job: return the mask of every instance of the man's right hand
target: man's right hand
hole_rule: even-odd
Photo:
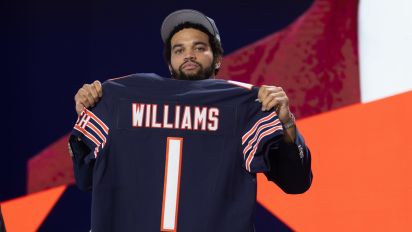
[[[102,87],[101,83],[97,80],[90,84],[85,84],[79,89],[74,98],[75,102],[75,108],[78,115],[80,115],[84,108],[85,107],[87,108],[92,107],[99,101],[102,96]]]

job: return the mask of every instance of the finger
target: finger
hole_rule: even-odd
[[[100,81],[97,80],[93,82],[93,87],[95,88],[99,98],[102,97],[102,86]]]
[[[278,92],[273,92],[268,95],[276,98],[281,97],[285,97],[286,96],[285,92],[282,91]]]
[[[82,93],[80,93],[84,90],[80,89],[79,89],[74,98],[75,103],[76,105],[80,102],[82,97]]]
[[[80,96],[79,92],[77,92],[74,98],[75,103],[77,103],[79,100]]]
[[[77,105],[78,100],[79,102],[81,97],[85,92],[86,87],[87,89],[88,84],[84,84],[77,92],[74,98],[74,99]]]
[[[287,106],[286,102],[287,100],[287,98],[285,97],[276,97],[271,100],[273,101],[268,102],[266,106],[266,109],[269,110],[274,109],[278,112],[281,107]]]
[[[266,98],[269,94],[274,93],[281,92],[284,90],[280,87],[272,86],[262,85],[264,86],[260,87],[258,94],[258,98],[260,102],[263,102],[264,98]]]
[[[282,111],[289,110],[289,99],[286,95],[284,96],[275,98],[276,100],[276,102],[272,102],[268,103],[267,108],[267,110],[271,109],[275,109],[278,114],[282,113]]]
[[[268,95],[267,96],[265,99],[262,99],[262,108],[265,110],[270,110],[272,107],[268,105],[272,100],[272,99],[280,97],[284,97],[285,95],[286,94],[282,91],[280,92],[273,92]]]
[[[263,86],[259,88],[258,94],[258,98],[261,103],[266,97],[268,95],[267,88],[266,86]]]
[[[74,98],[75,104],[75,108],[76,112],[78,115],[79,117],[80,115],[83,107],[81,107],[82,105],[80,104],[81,100],[81,94],[79,92],[81,91],[79,90],[76,94]]]
[[[76,104],[75,107],[77,114],[80,116],[84,108],[85,107],[81,104]]]
[[[75,105],[76,111],[79,115],[84,109],[84,108],[88,108],[92,105],[91,104],[87,98],[81,94],[80,93],[77,97],[77,100]]]
[[[273,86],[269,86],[268,88],[267,86],[267,90],[271,93],[275,93],[284,91],[283,90],[283,88],[281,87]]]
[[[263,99],[262,100],[262,110],[265,111],[269,109],[267,108],[269,103],[275,98],[273,95],[268,95]]]
[[[275,110],[277,113],[280,106],[281,102],[280,104],[279,98],[274,98],[266,104],[265,108],[267,111],[271,110]]]
[[[91,84],[89,85],[85,89],[87,93],[88,99],[89,97],[90,101],[91,99],[93,104],[98,101],[99,97],[98,98],[98,94],[96,90],[93,85],[94,84]]]
[[[87,108],[88,108],[92,106],[93,106],[93,100],[89,98],[86,96],[82,96],[80,99],[80,100],[78,104],[82,105]]]
[[[76,104],[80,104],[86,106],[84,107],[88,108],[93,105],[94,100],[92,99],[94,98],[90,97],[89,92],[83,88],[79,90],[78,95],[76,100]]]
[[[90,88],[90,85],[88,84],[84,84],[78,91],[75,96],[75,98],[76,104],[80,102],[81,103],[83,103],[85,96],[87,99],[88,91],[89,93],[88,89]]]
[[[98,101],[98,97],[96,91],[95,93],[94,87],[91,86],[93,85],[88,85],[79,90],[79,94],[83,97],[83,101],[82,102],[87,108],[90,107],[94,106],[97,101]]]

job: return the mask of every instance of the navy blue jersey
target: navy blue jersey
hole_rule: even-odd
[[[93,164],[92,179],[92,232],[109,231],[253,231],[253,214],[256,201],[256,172],[268,172],[266,152],[268,145],[278,142],[282,135],[282,126],[275,111],[265,112],[261,111],[261,104],[256,102],[258,89],[250,85],[231,81],[211,79],[196,81],[184,81],[165,78],[152,74],[137,74],[110,80],[103,83],[104,95],[99,103],[91,110],[85,109],[76,122],[72,134],[80,138],[89,147],[92,152],[84,158],[86,162]]]

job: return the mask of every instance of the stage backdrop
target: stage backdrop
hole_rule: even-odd
[[[1,164],[1,187],[0,197],[6,225],[10,231],[88,231],[90,215],[90,193],[81,192],[73,184],[73,173],[67,149],[67,135],[76,118],[73,99],[75,93],[82,84],[97,79],[101,80],[136,72],[155,72],[165,76],[169,73],[161,58],[162,47],[159,32],[161,21],[171,11],[181,8],[194,8],[206,13],[216,21],[221,33],[225,55],[220,77],[260,85],[264,84],[282,86],[288,94],[293,112],[312,152],[314,179],[312,188],[303,195],[286,195],[262,176],[258,180],[258,206],[256,210],[256,231],[388,231],[410,229],[409,221],[411,182],[407,180],[412,176],[406,165],[412,159],[404,155],[403,148],[408,147],[406,132],[411,126],[403,124],[412,116],[411,107],[404,107],[404,103],[412,100],[411,92],[361,105],[358,52],[358,0],[342,1],[325,0],[305,1],[240,1],[232,2],[212,1],[202,4],[189,1],[169,2],[152,1],[148,3],[103,1],[45,1],[14,2],[6,6],[5,15],[7,20],[5,41],[7,58],[5,62],[4,79],[7,88],[2,92],[3,99],[7,99],[7,113],[2,114],[8,136],[2,142],[5,150]],[[386,121],[395,113],[397,120]]]

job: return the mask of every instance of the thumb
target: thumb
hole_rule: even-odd
[[[76,109],[76,111],[77,113],[79,117],[85,107],[83,104],[79,103],[77,103],[75,107]]]

